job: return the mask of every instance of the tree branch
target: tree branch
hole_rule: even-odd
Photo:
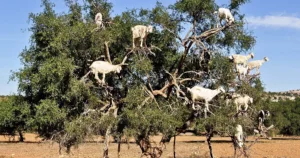
[[[166,30],[172,34],[183,44],[183,41],[180,36],[169,29],[167,27],[163,26],[162,26],[164,30]]]
[[[105,41],[106,53],[106,57],[108,61],[108,62],[112,64],[110,56],[109,48],[108,45],[109,41]]]
[[[185,46],[187,41],[189,40],[189,36],[192,31],[193,31],[193,27],[191,27],[189,31],[187,33],[182,43],[183,46]]]
[[[193,73],[200,76],[201,74],[202,76],[203,72],[189,71],[187,71],[183,73],[178,77],[180,79],[183,75],[189,73]]]

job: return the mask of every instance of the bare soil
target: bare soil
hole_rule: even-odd
[[[34,134],[25,134],[25,143],[17,143],[17,136],[15,141],[9,141],[9,137],[0,136],[0,158],[60,158],[64,157],[77,158],[89,158],[102,157],[103,150],[102,138],[93,139],[88,141],[92,143],[85,143],[78,146],[78,148],[72,148],[70,156],[65,153],[61,155],[58,154],[58,144],[45,141],[43,141]],[[262,139],[250,148],[250,155],[254,158],[300,158],[300,137],[276,137],[271,140]],[[176,151],[176,158],[200,158],[209,156],[209,152],[207,144],[205,141],[205,137],[202,137],[187,135],[177,136]],[[233,157],[234,153],[233,147],[230,141],[230,138],[224,137],[213,137],[212,142],[213,152],[215,157],[221,157],[225,158],[229,157]],[[139,147],[131,141],[129,144],[125,143],[121,144],[121,149],[120,158],[138,158],[141,154]],[[170,143],[166,145],[166,149],[164,149],[162,157],[165,158],[173,158],[173,138]],[[110,143],[109,154],[110,158],[118,158],[117,149],[117,143]],[[158,142],[161,137],[157,136],[152,138],[153,142]],[[250,145],[254,138],[250,136],[246,145]]]

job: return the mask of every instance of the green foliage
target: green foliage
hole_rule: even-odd
[[[221,54],[216,54],[211,60],[209,63],[209,67],[212,79],[213,78],[219,78],[218,83],[215,84],[218,85],[223,85],[227,87],[228,87],[228,83],[230,83],[234,82],[235,76],[235,75],[232,68],[233,68],[233,64],[230,62],[229,62],[228,58],[224,56]],[[217,88],[216,86],[215,88]]]
[[[192,18],[198,22],[203,22],[204,19],[208,18],[212,18],[213,14],[213,13],[215,10],[215,6],[216,6],[213,0],[180,0],[175,3],[174,8],[175,9],[180,13],[187,14],[188,16],[188,17]]]
[[[268,119],[267,124],[269,125],[274,124],[275,128],[276,127],[275,131],[277,134],[292,135],[300,135],[300,130],[299,132],[300,126],[299,117],[300,103],[300,99],[298,98],[297,97],[295,101],[287,100],[282,100],[278,102],[273,102],[267,99],[264,103],[267,110],[268,109],[271,113],[271,117]]]
[[[132,72],[136,72],[137,74],[144,75],[151,71],[152,71],[153,67],[152,66],[151,60],[147,59],[149,58],[143,58],[145,57],[140,58],[136,56],[135,58],[134,56],[134,61],[136,61],[136,63],[134,65],[130,66],[130,68]]]
[[[26,123],[29,118],[30,120],[30,112],[29,105],[25,102],[23,101],[22,97],[18,96],[10,96],[0,101],[0,133],[3,134],[15,135],[16,132],[19,132],[19,134],[27,129],[27,127]]]
[[[127,137],[132,136],[136,138],[137,142],[144,138],[147,138],[152,135],[156,135],[160,133],[168,136],[172,136],[175,134],[176,128],[182,126],[184,122],[187,118],[189,114],[189,110],[184,106],[180,104],[176,98],[170,99],[169,101],[159,100],[157,104],[153,100],[148,102],[141,107],[142,103],[145,99],[144,92],[140,87],[136,87],[130,91],[125,99],[126,105],[127,105],[123,112],[121,116],[122,124],[125,125],[124,129],[124,133]],[[172,104],[172,106],[165,106]],[[131,99],[135,97],[137,99]]]
[[[36,112],[35,116],[31,122],[31,126],[33,126],[33,129],[36,129],[40,135],[45,137],[47,138],[51,138],[52,134],[56,131],[60,131],[63,130],[64,126],[64,122],[66,118],[66,114],[63,110],[59,108],[58,104],[54,101],[48,100],[49,99],[45,100],[42,100],[40,104],[37,106],[36,107]]]

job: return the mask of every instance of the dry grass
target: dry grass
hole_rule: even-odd
[[[82,144],[76,149],[72,149],[70,155],[58,155],[58,145],[55,143],[43,142],[37,143],[41,140],[32,134],[25,134],[27,142],[23,143],[0,143],[0,158],[52,158],[64,157],[77,158],[88,158],[101,157],[103,145],[102,143],[86,143]],[[300,157],[300,140],[286,140],[277,139],[273,140],[263,140],[253,146],[250,151],[251,157],[258,158],[284,158],[282,157],[296,158]],[[203,142],[205,139],[204,137],[188,136],[177,136],[176,152],[177,158],[201,158],[209,156],[207,144]],[[233,148],[229,138],[221,138],[214,138],[212,144],[215,157],[220,157],[225,158],[233,156]],[[140,157],[141,152],[138,146],[133,143],[121,145],[121,158],[133,158]],[[167,146],[162,156],[164,158],[169,158],[173,157],[173,151],[172,147],[173,143],[167,144]],[[110,158],[117,158],[117,144],[111,142],[109,153]],[[5,141],[4,137],[0,137],[0,141]],[[153,140],[157,140],[161,137],[154,137]],[[253,140],[253,138],[249,138],[249,140]]]

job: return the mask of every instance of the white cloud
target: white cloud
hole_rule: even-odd
[[[293,16],[284,16],[280,15],[278,16],[262,16],[264,17],[259,16],[255,17],[256,16],[251,16],[247,18],[246,18],[249,24],[253,26],[257,26],[272,27],[284,27],[289,28],[300,29],[300,18]]]

